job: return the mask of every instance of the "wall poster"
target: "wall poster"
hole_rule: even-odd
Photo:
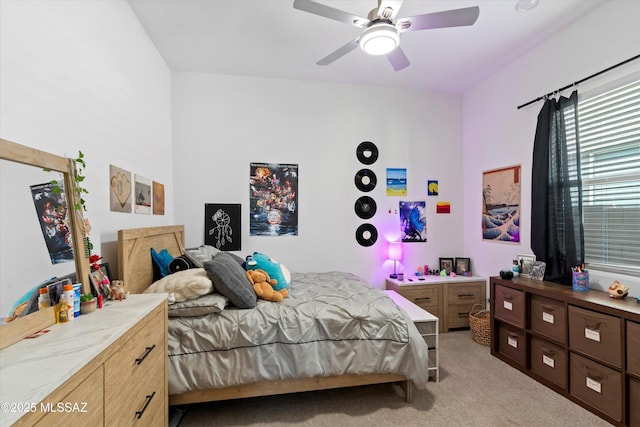
[[[205,204],[205,230],[204,243],[224,251],[232,251],[241,250],[241,204]]]
[[[482,230],[483,240],[512,243],[520,243],[520,226],[521,166],[517,165],[483,172],[482,209]]]
[[[132,210],[132,191],[131,172],[125,170],[113,165],[110,165],[110,210],[114,212],[123,212],[130,213]]]
[[[135,186],[134,184],[135,192],[135,213],[140,214],[150,214],[151,212],[152,193],[151,186],[151,180],[136,174],[135,177]]]
[[[54,192],[54,185],[50,182],[45,184],[33,185],[30,187],[32,196],[38,217],[45,242],[49,253],[52,264],[74,261],[74,256],[72,244],[71,233],[67,225],[69,223],[67,202],[63,187],[58,187]]]
[[[261,236],[280,236],[284,235],[293,236],[298,236],[298,164],[293,164],[250,163],[250,235]]]
[[[387,168],[386,171],[386,196],[407,196],[407,172],[406,168]]]
[[[403,242],[427,242],[426,212],[426,202],[422,201],[414,202],[405,202],[401,201],[399,204],[399,210],[401,229],[401,238]]]

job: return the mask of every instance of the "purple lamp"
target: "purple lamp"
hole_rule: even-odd
[[[401,260],[403,255],[402,242],[388,242],[388,259],[393,260],[394,262],[394,272],[390,276],[390,278],[397,278],[396,265],[397,261]]]

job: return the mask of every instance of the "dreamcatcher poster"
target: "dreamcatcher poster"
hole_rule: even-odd
[[[205,245],[213,246],[222,251],[235,251],[241,249],[241,204],[205,204],[205,226],[204,239]]]
[[[282,164],[250,163],[250,235],[265,236],[280,236],[285,235],[298,236],[298,164]]]

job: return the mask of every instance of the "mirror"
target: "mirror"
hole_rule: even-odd
[[[2,279],[0,283],[1,306],[0,318],[4,318],[15,301],[39,283],[54,276],[63,276],[75,270],[78,280],[83,286],[83,293],[91,292],[88,280],[90,271],[89,263],[82,249],[73,251],[73,261],[53,264],[44,242],[34,204],[28,186],[63,179],[65,189],[73,188],[73,160],[55,155],[0,138],[0,166],[2,182],[2,191],[0,195],[2,207]],[[39,330],[51,325],[54,321],[53,309],[36,312],[16,319],[0,326],[0,350]],[[80,242],[82,233],[74,207],[75,197],[72,191],[65,191],[68,207],[68,228],[73,241],[77,235]]]

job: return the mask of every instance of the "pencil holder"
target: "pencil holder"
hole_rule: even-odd
[[[589,272],[573,272],[572,275],[573,291],[588,292],[589,290]]]

